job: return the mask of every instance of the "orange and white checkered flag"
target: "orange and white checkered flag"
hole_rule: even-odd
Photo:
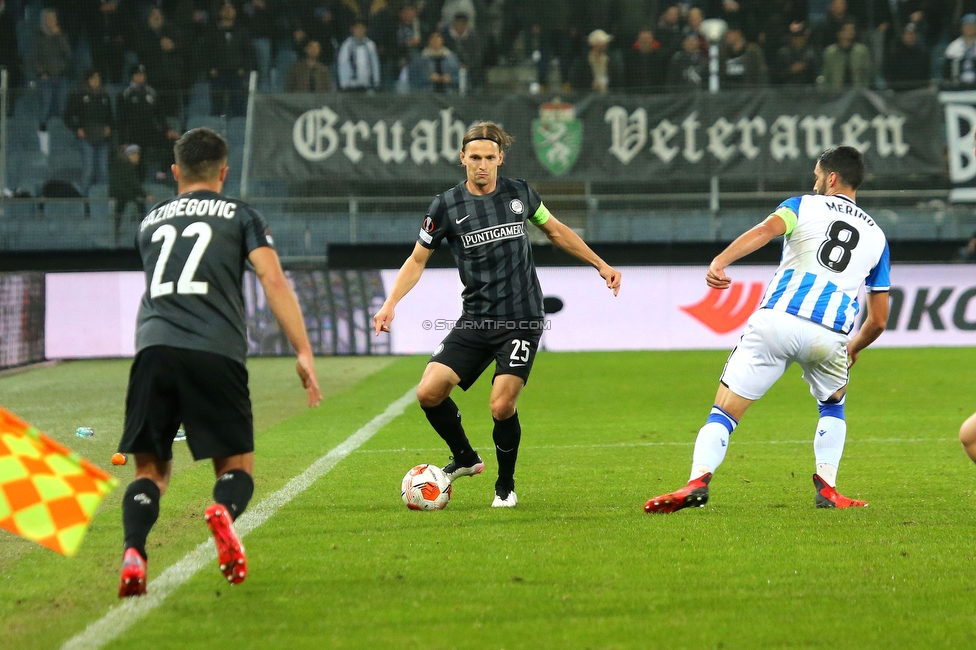
[[[78,456],[0,406],[0,527],[70,557],[77,552],[90,521],[101,500],[118,484],[117,479]]]

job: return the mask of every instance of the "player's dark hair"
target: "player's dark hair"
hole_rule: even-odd
[[[488,140],[496,143],[501,151],[506,151],[512,144],[513,138],[502,129],[498,124],[488,121],[482,121],[470,127],[463,137],[461,150],[464,151],[468,143],[477,140]]]
[[[865,178],[865,166],[862,154],[856,148],[849,146],[839,146],[825,150],[818,159],[821,170],[826,173],[834,172],[839,176],[842,182],[856,191]]]
[[[187,181],[207,181],[216,179],[219,175],[221,169],[226,163],[229,151],[228,145],[225,139],[213,130],[203,127],[189,130],[178,139],[174,148],[175,160],[180,169],[181,179]]]

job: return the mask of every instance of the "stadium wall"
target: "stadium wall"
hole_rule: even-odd
[[[593,269],[576,267],[544,267],[539,269],[548,311],[542,345],[552,351],[729,349],[736,344],[746,319],[756,308],[773,270],[770,266],[752,265],[733,268],[734,287],[726,292],[709,291],[704,282],[705,267],[623,267],[624,282],[620,295],[614,299]],[[456,269],[429,269],[408,296],[399,304],[392,334],[373,336],[369,319],[382,303],[395,278],[396,270],[324,271],[288,271],[301,303],[316,354],[429,354],[444,337],[461,312],[460,287]],[[50,358],[126,357],[134,354],[134,321],[144,289],[144,278],[140,272],[56,273],[46,275],[45,357]],[[884,347],[976,346],[976,282],[968,265],[923,265],[895,264],[892,269],[891,311],[888,330],[876,345]],[[251,355],[290,355],[290,347],[275,322],[258,283],[250,274],[245,282]],[[79,314],[96,314],[98,318],[79,318]]]

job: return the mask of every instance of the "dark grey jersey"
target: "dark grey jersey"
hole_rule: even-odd
[[[137,319],[136,352],[155,344],[213,352],[244,362],[247,349],[244,300],[242,286],[245,263],[250,252],[259,247],[273,245],[265,220],[245,203],[208,191],[199,191],[184,194],[159,204],[142,220],[137,238],[147,283]]]
[[[498,178],[496,190],[488,196],[471,195],[463,182],[435,198],[424,220],[418,242],[426,248],[435,249],[446,238],[456,262],[463,285],[463,315],[470,318],[505,320],[540,319],[544,317],[542,292],[536,271],[526,230],[528,220],[544,209],[538,193],[523,180]]]

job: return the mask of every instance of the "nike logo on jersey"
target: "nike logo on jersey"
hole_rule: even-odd
[[[456,224],[458,224],[458,225],[467,220],[471,215],[469,214],[464,217],[459,219],[456,219]]]
[[[527,363],[510,363],[510,367],[523,367],[527,365]]]

